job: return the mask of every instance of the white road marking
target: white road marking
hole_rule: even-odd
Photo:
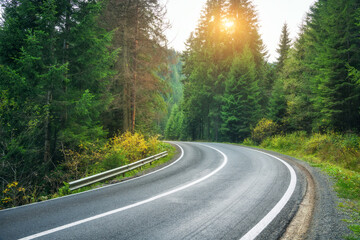
[[[176,144],[181,150],[181,156],[176,160],[170,164],[155,171],[136,177],[129,179],[128,180],[112,184],[85,191],[68,195],[43,201],[39,202],[32,203],[15,207],[1,210],[2,212],[5,211],[11,211],[15,209],[21,208],[25,208],[33,205],[42,204],[52,201],[57,201],[62,199],[65,198],[73,197],[74,196],[84,194],[95,191],[101,190],[106,188],[115,186],[130,182],[131,181],[137,180],[141,178],[146,177],[153,174],[163,170],[173,165],[179,161],[183,157],[184,153],[183,149],[177,144]]]
[[[296,174],[294,170],[288,163],[281,159],[277,157],[270,154],[255,150],[251,149],[252,150],[272,157],[280,161],[287,167],[290,172],[291,178],[290,183],[284,195],[283,196],[280,200],[268,214],[260,221],[248,232],[239,240],[251,240],[256,238],[272,221],[280,212],[284,207],[289,200],[293,193],[295,189],[297,180]]]
[[[81,220],[71,223],[58,227],[45,231],[32,235],[19,239],[22,240],[28,240],[33,239],[53,233],[69,228],[88,222],[94,220],[108,216],[117,213],[148,203],[164,197],[183,190],[193,186],[207,179],[212,176],[218,172],[223,168],[224,168],[228,161],[227,157],[224,153],[217,149],[209,146],[203,145],[204,146],[215,150],[220,153],[223,157],[223,162],[219,167],[209,174],[203,177],[185,185],[172,190],[139,202],[120,208],[100,214]],[[182,152],[182,154],[177,161],[183,157],[183,149],[178,145]]]

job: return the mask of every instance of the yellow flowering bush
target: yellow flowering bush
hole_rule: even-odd
[[[19,183],[15,180],[14,182],[7,184],[5,189],[3,191],[3,196],[1,199],[0,205],[0,209],[17,206],[28,202],[28,196],[26,196],[25,191],[26,191],[24,187],[18,187]]]
[[[121,151],[125,154],[127,159],[131,162],[133,162],[140,159],[145,157],[148,153],[148,149],[149,147],[147,142],[142,134],[138,133],[125,132],[124,134],[113,137],[109,143],[113,151],[117,152]]]
[[[147,142],[148,146],[148,150],[151,155],[154,155],[163,151],[162,148],[162,143],[163,142],[159,141],[159,135],[157,135],[149,138]]]
[[[84,143],[78,146],[78,150],[64,150],[65,160],[62,166],[64,167],[62,180],[66,182],[114,168],[142,159],[148,156],[156,154],[162,151],[162,143],[158,140],[158,136],[146,138],[141,133],[136,133],[125,132],[125,133],[116,135],[112,138],[104,145],[89,143]]]
[[[269,119],[263,118],[257,123],[256,127],[252,130],[251,137],[252,140],[257,143],[261,143],[262,141],[268,137],[272,136],[276,134],[278,130],[278,126],[276,123]]]

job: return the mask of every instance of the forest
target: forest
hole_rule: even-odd
[[[285,133],[304,131],[308,133],[323,133],[331,131],[346,133],[359,133],[360,129],[360,47],[360,15],[359,2],[355,0],[344,1],[330,0],[319,0],[312,6],[303,22],[296,40],[292,41],[289,37],[289,29],[284,22],[277,51],[279,55],[275,63],[268,63],[266,50],[258,31],[258,24],[256,11],[251,1],[221,0],[209,0],[197,28],[188,40],[187,49],[183,54],[184,96],[180,105],[175,107],[172,111],[166,134],[167,138],[182,139],[239,142],[251,137],[251,132],[262,119],[270,120],[278,126],[278,131]]]
[[[164,19],[165,9],[158,1],[133,0],[108,0],[104,1],[88,0],[1,0],[2,14],[0,29],[0,109],[1,203],[0,208],[35,201],[40,197],[55,193],[67,181],[135,160],[158,151],[161,146],[157,136],[165,128],[168,108],[179,97],[180,70],[180,54],[167,48],[164,30],[169,26]],[[138,146],[136,150],[132,150],[130,145]]]
[[[360,113],[360,4],[357,0],[319,0],[312,6],[302,24],[296,40],[291,40],[286,22],[279,37],[277,62],[269,62],[267,52],[259,33],[256,9],[251,0],[208,0],[197,27],[187,40],[187,48],[182,54],[168,48],[164,30],[170,27],[165,19],[166,7],[156,0],[1,0],[2,12],[0,28],[0,140],[2,205],[21,204],[37,200],[40,196],[55,193],[69,180],[132,161],[131,156],[142,157],[154,152],[161,147],[160,139],[193,141],[197,140],[260,144],[269,136],[294,134],[310,136],[318,134],[331,134],[348,143],[359,151]],[[351,163],[351,169],[360,169],[357,159]],[[123,146],[139,146],[137,150],[126,150]]]

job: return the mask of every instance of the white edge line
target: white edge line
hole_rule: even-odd
[[[136,207],[153,201],[164,197],[183,190],[201,182],[207,179],[215,174],[223,168],[227,164],[228,160],[227,156],[224,153],[217,149],[212,147],[201,144],[199,144],[217,151],[223,156],[223,162],[219,167],[209,174],[203,177],[185,185],[174,189],[170,191],[163,193],[147,199],[127,206],[110,211],[100,214],[81,220],[71,223],[58,227],[45,231],[32,235],[19,239],[20,240],[28,240],[36,238],[43,236],[62,230],[78,225],[97,219],[111,215],[117,213]],[[177,144],[181,148],[183,153],[183,149]],[[180,157],[182,158],[183,154]]]
[[[93,189],[77,193],[71,194],[64,196],[51,199],[43,201],[37,202],[32,203],[24,205],[6,209],[0,210],[0,214],[2,212],[9,211],[21,208],[24,208],[35,205],[47,203],[47,202],[60,200],[66,198],[73,197],[78,195],[100,190],[110,187],[116,186],[118,185],[127,183],[131,181],[137,180],[144,177],[148,176],[163,170],[173,165],[183,158],[183,154],[184,156],[184,151],[181,146],[173,142],[172,143],[176,145],[180,148],[181,152],[181,154],[178,159],[173,162],[170,164],[155,171],[136,177],[117,183],[111,184]]]
[[[296,174],[294,170],[288,163],[281,159],[277,157],[270,154],[266,153],[256,150],[250,149],[250,150],[262,153],[263,154],[267,155],[280,161],[287,167],[290,172],[291,178],[290,183],[285,193],[281,199],[268,214],[261,220],[248,232],[242,237],[241,236],[240,240],[250,240],[254,239],[271,223],[284,207],[287,203],[291,197],[295,189],[297,180]]]

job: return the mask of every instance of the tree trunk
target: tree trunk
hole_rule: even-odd
[[[137,77],[137,64],[138,58],[137,60],[138,42],[139,20],[139,4],[137,0],[136,7],[136,11],[135,22],[136,20],[134,39],[134,50],[133,69],[133,74],[132,93],[132,109],[131,130],[134,134],[135,131],[136,113],[136,97]]]
[[[45,122],[45,134],[44,139],[45,137],[44,150],[44,163],[46,164],[49,162],[51,153],[50,152],[50,111],[49,106],[50,108],[51,94],[51,90],[48,90],[46,104],[48,108],[47,110]]]

